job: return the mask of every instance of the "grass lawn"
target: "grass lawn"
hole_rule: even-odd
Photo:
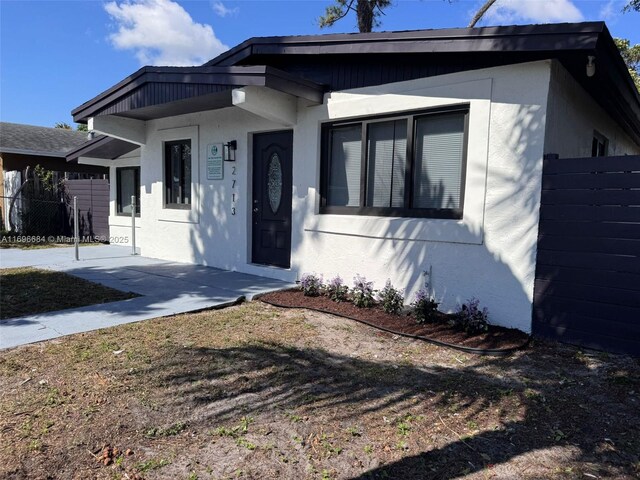
[[[131,298],[137,295],[127,292],[123,292],[59,272],[34,268],[33,267],[20,268],[0,269],[0,319],[4,319],[96,304],[109,302]]]
[[[640,473],[640,362],[636,359],[583,352],[569,347],[537,343],[530,349],[506,358],[473,356],[376,331],[351,321],[313,312],[284,310],[254,302],[230,308],[136,323],[0,352],[0,478],[39,478],[322,479],[445,479],[636,478]]]

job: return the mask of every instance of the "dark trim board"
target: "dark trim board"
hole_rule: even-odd
[[[607,351],[640,355],[640,188],[629,188],[637,181],[640,156],[574,159],[544,159],[543,178],[532,326],[535,335]],[[578,184],[570,180],[580,178]]]

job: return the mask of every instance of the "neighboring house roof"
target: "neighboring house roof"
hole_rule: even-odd
[[[615,119],[636,142],[640,143],[640,98],[622,58],[604,22],[586,22],[574,24],[555,24],[347,34],[251,38],[199,67],[146,67],[73,111],[75,122],[86,122],[90,116],[119,115],[142,120],[230,106],[231,90],[236,87],[256,84],[254,74],[265,85],[300,97],[300,88],[308,95],[316,94],[323,86],[325,91],[343,90],[483,68],[556,58],[601,106]],[[585,73],[587,56],[596,56],[596,75],[589,79]],[[293,84],[298,90],[289,90]]]
[[[0,153],[9,153],[38,156],[65,157],[68,152],[87,141],[87,133],[78,131],[4,122],[0,122]]]

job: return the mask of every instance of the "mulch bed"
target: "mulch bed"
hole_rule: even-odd
[[[379,305],[371,308],[359,308],[348,302],[335,302],[324,296],[312,297],[304,296],[301,290],[284,290],[270,293],[260,296],[260,300],[273,305],[288,308],[305,308],[346,317],[398,334],[421,338],[436,343],[466,349],[474,349],[492,351],[509,351],[526,346],[529,340],[529,336],[519,330],[490,325],[488,331],[476,334],[469,334],[457,328],[447,324],[449,315],[440,312],[440,321],[434,323],[418,324],[413,316],[408,314],[394,315],[385,313]]]

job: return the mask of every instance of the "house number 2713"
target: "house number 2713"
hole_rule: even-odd
[[[235,178],[230,179],[232,183],[231,188],[231,215],[235,216],[236,214],[236,203],[237,193],[236,189],[237,179]],[[231,172],[232,177],[235,177],[236,175],[236,167],[235,165],[231,167],[232,171]]]

